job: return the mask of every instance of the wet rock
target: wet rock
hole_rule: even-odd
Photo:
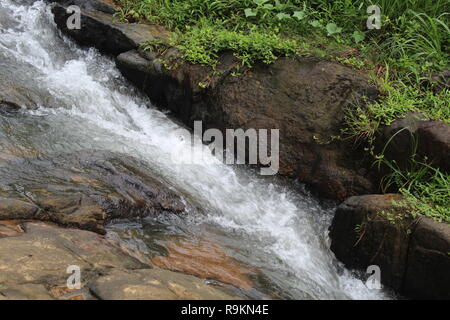
[[[29,159],[26,165],[22,162],[13,162],[5,164],[8,169],[3,171],[0,183],[0,220],[21,219],[30,219],[55,222],[60,225],[88,230],[104,234],[104,225],[113,219],[122,218],[137,218],[155,214],[174,213],[179,214],[184,212],[187,206],[191,206],[165,182],[157,178],[155,174],[131,157],[98,151],[87,151],[74,154],[63,154],[49,161]],[[11,186],[21,186],[17,189],[11,188]],[[2,193],[2,184],[4,190],[10,190]]]
[[[440,92],[447,89],[450,89],[450,70],[445,70],[440,73],[436,74],[431,77],[431,85],[433,86],[433,90],[436,92]]]
[[[231,299],[232,297],[194,277],[163,270],[155,270],[126,254],[99,235],[91,232],[73,229],[63,229],[54,225],[38,222],[22,222],[24,231],[19,235],[0,238],[0,299],[62,299],[67,300],[96,299]],[[69,276],[66,271],[68,267],[73,265],[80,266],[82,289],[67,289],[66,283]]]
[[[450,250],[450,225],[445,223],[437,223],[428,218],[411,218],[405,210],[394,207],[392,201],[399,201],[402,196],[393,194],[352,197],[339,206],[330,229],[331,247],[337,258],[349,268],[366,270],[370,265],[378,265],[381,270],[381,279],[382,283],[409,297],[449,299],[448,290],[450,283],[447,273],[450,258],[448,254]]]
[[[20,107],[28,108],[32,108],[36,106],[36,102],[34,101],[39,101],[35,95],[31,91],[21,88],[18,86],[13,84],[2,76],[0,76],[0,111],[3,109],[11,109],[13,110],[22,108]]]
[[[90,285],[90,289],[97,296],[102,299],[111,300],[124,300],[128,299],[139,300],[223,300],[240,299],[222,292],[199,279],[191,276],[165,270],[155,269],[129,271],[125,270],[113,270],[106,275],[100,277]]]
[[[410,160],[414,154],[446,172],[450,172],[450,125],[439,121],[430,121],[424,120],[421,114],[413,113],[403,119],[399,119],[389,126],[385,127],[377,140],[378,148],[380,151],[384,150],[385,157],[390,160],[395,160],[399,167],[403,168],[407,168]]]
[[[422,218],[418,223],[411,237],[408,253],[407,267],[404,282],[404,286],[402,290],[404,294],[412,298],[419,299],[450,299],[450,275],[448,271],[450,270],[450,224],[439,223],[429,218]]]
[[[72,37],[82,45],[95,47],[105,53],[115,55],[137,48],[142,42],[160,37],[166,33],[163,27],[140,24],[129,24],[116,22],[111,13],[112,7],[100,1],[90,0],[77,0],[75,1],[69,0],[67,1],[60,1],[53,7],[52,11],[55,17],[55,21],[59,28],[66,34]],[[80,6],[82,10],[81,25],[81,29],[68,30],[67,26],[67,19],[72,15],[66,12],[67,7],[74,4]]]
[[[34,219],[37,215],[39,211],[38,207],[32,203],[20,200],[14,199],[8,199],[0,198],[0,220],[23,219]]]
[[[157,256],[152,259],[153,264],[161,268],[177,271],[187,274],[193,275],[203,279],[214,279],[234,286],[247,291],[253,287],[253,283],[248,277],[249,270],[240,265],[224,252],[222,248],[217,244],[209,242],[189,241],[179,241],[177,242],[169,242],[164,245],[167,250],[167,256]]]
[[[0,294],[8,288],[12,290],[20,284],[40,284],[47,288],[59,285],[65,285],[68,276],[66,272],[68,266],[73,265],[81,266],[83,284],[100,271],[110,268],[138,268],[143,266],[140,262],[126,255],[111,245],[105,240],[94,233],[72,229],[65,229],[39,222],[25,222],[23,225],[25,232],[18,236],[1,238],[0,243],[0,285]]]

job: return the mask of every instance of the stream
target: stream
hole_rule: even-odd
[[[24,191],[37,186],[58,188],[57,171],[51,166],[57,161],[66,161],[68,155],[92,150],[114,154],[125,163],[132,157],[142,169],[150,172],[195,206],[185,215],[168,214],[152,215],[142,219],[113,221],[108,227],[107,237],[136,255],[150,258],[166,254],[168,244],[179,251],[194,250],[205,260],[214,259],[214,253],[220,252],[233,259],[233,265],[245,270],[251,285],[236,290],[236,294],[249,298],[312,299],[390,299],[389,295],[382,290],[369,290],[364,283],[365,275],[359,276],[345,269],[335,258],[329,247],[328,229],[333,215],[333,205],[324,204],[307,193],[301,185],[276,178],[263,178],[249,168],[228,166],[206,154],[204,163],[189,165],[172,162],[173,158],[188,156],[191,146],[175,133],[181,126],[167,114],[153,107],[151,102],[124,79],[111,59],[100,54],[97,50],[80,48],[56,29],[49,6],[41,1],[0,0],[0,82],[11,84],[30,101],[30,107],[12,111],[0,108],[0,193],[11,189]]]

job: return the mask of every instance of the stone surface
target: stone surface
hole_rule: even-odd
[[[87,231],[72,229],[64,229],[40,222],[23,222],[24,232],[16,236],[5,237],[0,239],[0,283],[3,288],[14,288],[18,285],[25,284],[39,284],[48,288],[52,286],[64,285],[68,276],[66,272],[68,265],[79,265],[82,271],[82,280],[85,284],[100,271],[111,268],[143,268],[142,264],[136,260],[126,255],[121,251],[113,247],[105,240],[96,234]]]
[[[118,22],[113,17],[111,13],[112,7],[104,2],[96,0],[69,0],[65,1],[59,1],[54,6],[52,10],[55,17],[55,21],[62,32],[72,37],[80,44],[86,46],[92,46],[97,48],[102,52],[114,55],[137,48],[139,44],[145,41],[161,37],[166,33],[165,29],[159,26],[153,26],[142,24],[129,24]],[[66,23],[68,18],[71,14],[67,13],[66,8],[74,4],[79,6],[82,10],[81,23],[81,29],[77,29],[69,30]]]
[[[422,218],[418,223],[411,237],[408,253],[408,260],[403,289],[404,294],[410,297],[418,299],[450,299],[450,225],[436,222],[429,218]]]
[[[22,107],[27,108],[31,108],[36,107],[36,101],[40,100],[34,95],[32,91],[21,88],[20,86],[14,85],[7,79],[0,75],[0,111],[5,108],[16,110]]]
[[[36,300],[58,299],[69,300],[92,299],[231,299],[236,297],[231,296],[195,277],[164,270],[153,269],[128,255],[102,237],[92,232],[73,229],[64,229],[51,224],[40,222],[21,222],[20,232],[6,236],[0,234],[0,300],[6,299],[13,300],[31,299]],[[67,268],[72,265],[79,266],[81,271],[81,290],[68,289],[66,283],[69,276],[66,272]],[[0,222],[0,227],[11,227],[11,222]]]
[[[449,299],[450,278],[447,273],[450,259],[450,225],[445,223],[439,223],[424,217],[414,219],[406,214],[403,209],[394,209],[392,203],[401,199],[400,195],[388,194],[352,197],[339,206],[330,229],[331,247],[337,258],[343,262],[347,267],[366,270],[369,265],[378,265],[381,270],[381,279],[382,283],[409,297],[432,299]]]
[[[97,297],[107,300],[126,300],[130,299],[137,300],[223,300],[238,299],[240,298],[231,296],[205,283],[204,281],[194,277],[170,271],[158,269],[146,269],[129,271],[123,270],[113,270],[106,275],[100,277],[90,285],[90,289]]]
[[[398,165],[402,168],[407,168],[411,156],[415,154],[423,160],[424,159],[446,172],[450,172],[450,125],[439,121],[427,121],[419,114],[413,113],[403,119],[399,119],[389,126],[385,127],[377,139],[378,148],[380,151],[384,150],[385,157],[390,160],[395,160]]]
[[[231,284],[243,290],[249,290],[254,286],[248,275],[248,269],[240,265],[227,255],[219,245],[213,242],[205,241],[178,241],[176,242],[167,242],[164,246],[167,250],[167,256],[157,256],[152,259],[152,264],[162,268],[181,272],[185,274],[193,275],[203,279],[213,279],[218,280],[224,283]]]
[[[14,161],[3,163],[4,168],[0,185],[0,220],[29,219],[55,222],[60,225],[88,230],[104,234],[104,226],[108,221],[118,218],[131,218],[142,217],[153,214],[163,214],[167,212],[181,214],[189,204],[174,190],[154,173],[131,157],[98,151],[87,151],[75,153],[63,154],[50,160],[45,160],[29,158],[26,163]],[[21,185],[20,191],[10,186]]]

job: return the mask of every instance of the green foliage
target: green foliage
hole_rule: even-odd
[[[263,33],[253,30],[246,33],[230,31],[226,29],[208,25],[203,25],[200,27],[194,27],[190,28],[184,33],[178,32],[171,42],[184,54],[184,58],[190,62],[207,65],[214,65],[220,52],[227,50],[233,51],[235,56],[240,60],[243,66],[249,67],[257,61],[261,61],[268,64],[274,62],[279,55],[288,56],[295,54],[297,47],[297,43],[292,40],[283,40],[275,33]]]
[[[413,157],[410,163],[411,167],[407,170],[401,170],[396,166],[395,162],[391,162],[383,160],[384,164],[390,167],[391,171],[385,178],[386,186],[391,185],[400,186],[399,190],[406,199],[396,203],[394,205],[407,208],[409,213],[414,217],[422,215],[430,217],[438,221],[450,222],[450,175],[442,172],[438,169],[434,168],[426,163],[418,161]]]

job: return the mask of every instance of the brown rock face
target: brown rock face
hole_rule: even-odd
[[[4,236],[1,232],[3,226],[15,228],[16,222],[1,222],[0,227],[0,300],[33,299],[37,300],[60,299],[69,300],[92,299],[231,299],[235,298],[227,294],[197,278],[168,271],[152,269],[146,265],[129,256],[97,234],[86,231],[71,229],[63,229],[53,225],[40,222],[20,222],[21,229],[13,235]],[[69,275],[66,271],[70,265],[80,266],[82,289],[68,289],[66,283]]]
[[[62,1],[57,1],[52,10],[55,16],[55,21],[59,28],[66,34],[72,37],[83,46],[94,46],[104,53],[116,55],[137,48],[139,44],[147,40],[154,39],[155,36],[162,36],[167,33],[164,29],[158,26],[151,26],[139,24],[127,24],[118,22],[113,19],[114,8],[106,2],[97,0],[66,0]],[[81,22],[81,29],[68,30],[67,26],[67,19],[72,14],[66,13],[66,8],[71,5],[78,5],[83,11]]]
[[[330,229],[331,247],[337,258],[343,262],[347,267],[366,270],[369,265],[378,265],[381,270],[381,279],[382,283],[409,297],[428,299],[449,299],[450,278],[448,274],[450,259],[450,225],[445,223],[439,223],[425,217],[414,219],[402,212],[393,210],[392,201],[401,199],[400,195],[367,195],[369,196],[352,197],[339,206]]]
[[[64,285],[68,276],[66,272],[67,267],[71,265],[78,265],[83,271],[83,281],[87,281],[94,275],[96,270],[107,268],[133,268],[142,267],[142,264],[113,247],[105,240],[93,233],[85,231],[72,229],[63,229],[39,222],[22,223],[25,232],[13,237],[5,237],[0,239],[0,283],[4,287],[12,287],[18,284],[34,283],[49,287],[53,285]]]
[[[231,284],[241,289],[248,290],[253,287],[252,283],[247,276],[248,270],[232,260],[217,244],[208,242],[186,241],[166,243],[165,247],[168,252],[168,256],[158,256],[152,259],[153,264],[161,268],[177,271],[187,274],[193,275],[205,279],[215,279],[225,283]]]
[[[411,237],[411,241],[409,247],[407,268],[405,276],[403,291],[407,296],[418,299],[450,299],[450,276],[449,272],[450,268],[450,225],[436,222],[428,218],[423,218],[418,223]]]
[[[439,121],[428,121],[422,120],[423,117],[419,114],[412,114],[405,118],[395,121],[392,125],[385,127],[377,141],[380,150],[384,150],[386,158],[391,160],[395,160],[398,165],[404,168],[408,166],[408,161],[414,154],[446,172],[450,172],[450,125]]]
[[[186,205],[181,197],[160,180],[147,168],[143,167],[133,158],[106,152],[96,151],[87,151],[74,154],[64,154],[49,161],[29,159],[27,166],[20,162],[6,162],[0,183],[0,220],[9,220],[18,219],[50,221],[63,226],[73,227],[105,234],[104,226],[110,219],[139,217],[167,212],[176,213],[183,213]],[[10,186],[20,185],[23,189],[17,190]]]
[[[240,299],[222,292],[215,288],[208,285],[198,278],[170,271],[157,269],[147,269],[143,270],[114,270],[106,275],[100,277],[90,285],[90,290],[102,299],[109,300],[223,300]]]

